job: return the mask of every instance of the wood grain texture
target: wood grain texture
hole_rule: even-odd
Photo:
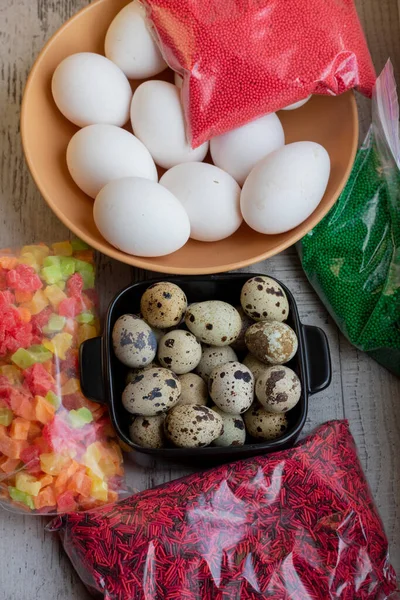
[[[295,295],[303,322],[321,326],[327,333],[332,353],[333,379],[329,389],[312,397],[305,433],[327,419],[348,418],[359,449],[360,457],[366,472],[391,544],[392,562],[399,573],[400,565],[400,382],[367,357],[350,346],[339,332],[306,280],[294,249],[290,250],[262,264],[253,266],[252,271],[269,273],[285,282]],[[46,206],[32,181],[24,162],[19,135],[19,112],[24,85],[33,61],[43,44],[69,16],[87,4],[87,0],[0,0],[0,246],[19,245],[32,241],[64,239],[69,234]],[[15,515],[4,511],[0,515],[0,600],[85,600],[89,597],[71,567],[56,538],[44,532],[45,519]],[[400,24],[397,0],[358,0],[357,4],[378,72],[390,55],[400,82]],[[128,483],[134,488],[144,489],[182,475],[185,471],[181,467],[157,463],[142,456],[130,455],[127,464]],[[98,274],[102,314],[111,297],[132,279],[151,278],[154,274],[131,270],[123,265],[98,256]],[[364,137],[370,121],[369,101],[359,98],[361,128],[360,139]]]

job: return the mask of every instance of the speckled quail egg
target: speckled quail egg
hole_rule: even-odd
[[[146,290],[142,296],[140,306],[143,317],[150,326],[162,329],[178,326],[183,319],[187,306],[187,299],[185,293],[175,284],[168,282],[160,282],[152,285]]]
[[[231,305],[225,302],[217,300],[211,300],[193,304],[186,310],[185,322],[189,330],[201,341],[211,345],[220,346],[224,346],[229,345],[236,340],[239,335],[242,324],[240,316],[237,310]]]
[[[132,382],[127,385],[122,395],[122,403],[125,409],[132,414],[144,416],[153,416],[161,414],[167,411],[178,403],[181,390],[181,385],[179,379],[172,371],[162,368],[151,368],[136,376]]]
[[[257,379],[268,367],[267,365],[259,360],[249,352],[245,357],[242,363],[250,369],[253,374],[256,383]]]
[[[130,369],[126,377],[126,384],[127,384],[134,380],[137,375],[150,368],[154,368],[160,366],[157,360],[153,360],[153,361],[144,367],[142,368]]]
[[[164,424],[166,414],[159,415],[150,417],[136,416],[133,420],[129,428],[129,433],[131,441],[139,446],[146,448],[160,448],[165,445]]]
[[[244,420],[248,433],[254,438],[262,440],[273,440],[282,436],[288,428],[288,421],[285,414],[271,413],[267,411],[258,404],[254,404],[244,415]]]
[[[178,376],[181,383],[181,395],[177,406],[184,405],[206,405],[208,400],[208,387],[204,380],[198,375],[194,373],[188,373]]]
[[[213,406],[212,409],[221,416],[224,429],[222,435],[212,442],[212,445],[220,447],[231,447],[243,446],[245,442],[246,434],[244,421],[240,415],[234,415],[226,413],[216,406]]]
[[[283,322],[288,318],[289,310],[289,304],[286,294],[283,289],[275,280],[265,276],[257,276],[248,280],[244,285],[241,291],[241,304],[243,309],[247,315],[256,321],[271,320]]]
[[[181,330],[174,330],[164,335],[161,339],[158,348],[158,359],[161,365],[171,370],[177,374],[182,374],[190,372],[197,366],[200,361],[202,353],[201,345],[193,334],[187,331]]]
[[[203,346],[201,359],[196,369],[196,373],[206,382],[208,382],[209,376],[213,369],[228,362],[237,361],[237,356],[233,349],[229,346],[220,347],[214,346]]]
[[[254,378],[249,368],[238,362],[234,361],[220,366],[213,370],[210,375],[208,384],[209,388],[209,393],[213,401],[220,409],[229,414],[240,414],[245,412],[252,405],[254,398]]]
[[[152,362],[156,354],[157,348],[157,343],[155,335],[147,323],[135,315],[127,314],[120,317],[115,323],[112,334],[112,341],[115,354],[120,361],[127,366],[135,368],[143,367]]]
[[[257,380],[255,388],[256,397],[262,406],[270,412],[277,413],[284,413],[292,409],[299,401],[301,394],[301,383],[296,373],[289,368],[281,365],[279,365],[269,367],[261,374]]]
[[[255,321],[246,314],[241,306],[237,306],[236,308],[241,318],[241,329],[239,335],[236,340],[232,343],[232,347],[236,352],[245,351],[247,348],[245,342],[245,334],[247,330]]]
[[[174,445],[184,448],[191,448],[208,446],[223,433],[223,422],[221,417],[211,409],[205,406],[192,405],[190,406],[177,406],[168,413],[165,422],[164,428],[166,436]]]
[[[298,344],[297,336],[291,327],[283,323],[275,321],[263,321],[253,324],[247,331],[245,335],[246,344],[250,352],[261,361],[267,364],[283,364],[289,362],[297,352]]]

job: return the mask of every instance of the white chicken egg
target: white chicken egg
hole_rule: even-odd
[[[107,32],[105,42],[105,56],[118,65],[129,79],[143,79],[151,77],[163,71],[167,66],[155,41],[147,27],[145,9],[141,3],[136,0],[123,8],[113,20]]]
[[[122,127],[129,120],[129,111],[132,95],[132,91],[128,80],[119,67],[105,57],[98,54],[87,52],[82,52],[67,57],[60,63],[54,73],[52,80],[52,94],[57,107],[66,118],[78,126],[82,127],[93,124],[108,124]]]
[[[211,155],[215,165],[226,171],[235,178],[238,184],[242,186],[245,180],[256,164],[270,153],[284,145],[285,141],[284,131],[280,121],[276,114],[271,113],[248,123],[243,126],[211,139],[210,144]]]
[[[289,111],[297,109],[303,106],[304,105],[311,99],[312,95],[307,96],[309,97],[303,99],[284,108],[281,110]]]
[[[132,177],[112,181],[103,188],[96,198],[94,205],[94,220],[100,232],[107,241],[117,248],[129,254],[145,257],[151,257],[167,255],[181,248],[189,238],[190,230],[189,218],[181,204],[166,188],[155,182],[144,178]]]
[[[131,176],[140,177],[156,181],[158,177],[156,166],[149,152],[142,142],[126,130],[112,125],[101,124],[88,126],[78,131],[72,138],[67,149],[67,163],[70,174],[79,188],[94,199],[102,188],[108,183],[113,180]]]
[[[210,164],[197,162],[191,162],[178,165],[167,171],[160,179],[160,184],[167,188],[181,202],[189,217],[191,228],[191,233],[190,237],[196,240],[207,242],[214,242],[225,238],[231,235],[240,227],[242,220],[240,209],[240,187],[229,174]]]
[[[241,193],[241,210],[245,221],[253,229],[264,234],[278,234],[288,231],[297,226],[310,216],[320,202],[324,194],[328,183],[330,172],[330,159],[326,150],[319,144],[312,142],[295,142],[275,151],[257,164],[246,180]]]
[[[131,120],[134,133],[147,147],[156,163],[162,167],[168,169],[178,164],[193,161],[201,161],[205,158],[209,146],[207,142],[193,150],[186,138],[184,116],[180,98],[180,92],[175,85],[164,81],[153,80],[142,83],[136,90],[133,96],[131,108]]]

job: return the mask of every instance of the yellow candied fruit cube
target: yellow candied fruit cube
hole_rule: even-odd
[[[60,474],[63,469],[69,464],[71,459],[67,456],[63,456],[53,453],[44,453],[40,455],[40,463],[42,471],[47,474],[55,476]]]
[[[43,346],[48,350],[54,354],[55,354],[55,349],[51,341],[47,339],[44,339],[42,342],[42,346]]]
[[[76,393],[80,391],[80,384],[79,380],[75,378],[71,378],[63,385],[61,389],[61,393],[64,397],[64,395],[68,395]]]
[[[78,334],[77,338],[78,340],[78,345],[82,344],[85,341],[92,338],[96,337],[97,333],[97,330],[95,326],[87,324],[82,324],[78,329]]]
[[[66,294],[62,291],[58,285],[54,284],[53,285],[49,285],[44,289],[44,293],[46,297],[49,301],[53,308],[57,309],[59,305],[63,300],[67,298]]]
[[[100,477],[96,476],[97,475],[90,470],[92,469],[87,469],[87,474],[92,481],[91,492],[91,497],[97,500],[101,501],[106,502],[108,498],[108,486],[105,480]]]
[[[95,442],[89,445],[85,453],[82,458],[82,462],[96,477],[103,478],[104,474],[99,464],[102,457],[101,451],[97,443]]]
[[[50,249],[46,245],[42,244],[36,245],[30,245],[24,246],[21,250],[21,255],[32,254],[35,258],[35,259],[40,267],[43,263],[44,259],[50,254]]]
[[[19,490],[28,494],[32,496],[37,496],[40,491],[41,487],[41,482],[37,480],[34,476],[24,472],[18,472],[15,477],[15,487]]]
[[[68,333],[58,333],[52,338],[51,343],[53,348],[52,352],[61,360],[66,360],[66,354],[71,347],[73,342],[73,336]]]
[[[40,265],[37,261],[35,256],[32,253],[28,252],[23,254],[19,257],[19,262],[30,266],[37,272],[40,270]]]
[[[72,244],[68,241],[64,241],[66,242],[61,242],[52,244],[52,248],[54,252],[55,255],[62,256],[72,256],[73,252]]]
[[[34,295],[31,301],[28,305],[28,307],[32,315],[39,314],[42,310],[48,306],[49,302],[43,291],[44,290],[37,290]]]

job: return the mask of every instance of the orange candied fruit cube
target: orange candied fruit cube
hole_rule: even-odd
[[[5,473],[9,474],[15,471],[18,467],[21,461],[18,459],[13,459],[6,457],[4,457],[4,459],[0,465],[0,469]]]
[[[18,259],[16,257],[8,256],[1,256],[0,259],[0,267],[6,270],[10,270],[15,268],[16,267],[18,263]]]
[[[36,510],[47,507],[51,507],[56,505],[56,499],[53,487],[50,485],[40,491],[38,495],[35,497],[33,499]]]
[[[30,421],[24,419],[20,417],[16,417],[12,422],[10,428],[10,438],[17,440],[27,440],[30,428]]]
[[[44,398],[40,396],[35,396],[33,404],[34,409],[36,418],[36,420],[45,425],[51,421],[54,417],[55,411],[55,407],[51,404]]]

